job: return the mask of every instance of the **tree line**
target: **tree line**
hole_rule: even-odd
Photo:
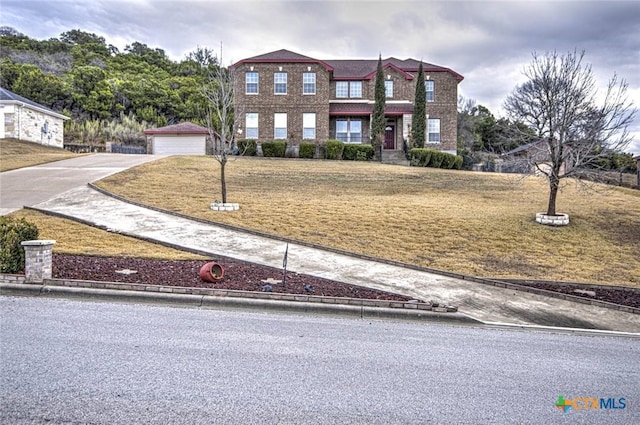
[[[150,47],[140,42],[133,42],[122,51],[107,42],[103,37],[76,29],[62,33],[59,37],[46,40],[35,40],[9,27],[0,27],[0,85],[24,97],[71,117],[77,127],[87,128],[86,122],[123,121],[123,117],[128,117],[140,123],[144,122],[151,126],[162,126],[187,121],[203,124],[208,101],[202,91],[210,69],[218,67],[218,60],[212,49],[198,47],[179,62],[170,60],[163,49]],[[70,131],[70,137],[78,138],[77,132]]]

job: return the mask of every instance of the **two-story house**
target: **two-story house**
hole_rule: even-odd
[[[241,137],[261,141],[284,139],[292,146],[304,141],[322,143],[329,139],[336,139],[348,143],[370,143],[370,131],[375,95],[375,79],[378,60],[318,60],[286,50],[280,50],[238,61],[229,68],[234,72],[236,110],[241,116],[240,129]],[[452,153],[456,153],[457,129],[457,87],[464,77],[451,69],[423,62],[427,106],[426,110],[427,128],[424,146]],[[386,131],[383,151],[403,151],[404,141],[409,141],[415,96],[415,82],[420,62],[413,59],[399,60],[394,57],[382,60],[386,93]]]

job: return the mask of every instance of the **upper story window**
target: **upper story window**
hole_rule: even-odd
[[[427,141],[430,143],[440,143],[440,119],[428,119],[427,127],[428,133]]]
[[[362,98],[362,81],[337,81],[336,84],[336,98]]]
[[[385,94],[387,98],[392,98],[393,96],[393,89],[394,85],[393,84],[393,80],[385,80]]]
[[[259,81],[259,77],[258,72],[246,72],[245,76],[246,94],[258,94]]]
[[[426,100],[428,102],[433,102],[434,100],[434,81],[427,80],[426,82],[425,80]]]
[[[274,139],[287,139],[287,113],[274,113]]]
[[[336,83],[336,97],[339,98],[347,98],[349,93],[348,88],[348,82],[344,81],[339,81],[337,82]]]
[[[245,135],[247,139],[258,139],[258,113],[246,113],[245,120],[246,135]]]
[[[303,94],[316,94],[316,73],[309,72],[305,72],[304,74],[303,72]]]
[[[285,72],[277,72],[275,73],[274,74],[274,93],[277,94],[287,94],[287,73]]]
[[[354,98],[361,98],[362,96],[362,82],[360,81],[350,81],[349,84],[349,97]]]

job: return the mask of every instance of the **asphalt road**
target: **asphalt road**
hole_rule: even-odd
[[[134,166],[160,158],[161,156],[151,155],[100,154],[95,154],[0,173],[0,215],[4,215],[27,206],[31,206],[49,199],[59,194]]]
[[[640,423],[640,345],[637,340],[621,337],[417,323],[164,307],[160,306],[34,298],[0,297],[0,423],[85,423],[100,424],[165,423],[340,424],[561,424]],[[566,399],[577,397],[625,398],[626,409],[570,410],[565,413],[553,406],[560,394]]]

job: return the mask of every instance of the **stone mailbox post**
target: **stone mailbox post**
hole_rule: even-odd
[[[50,279],[52,276],[52,248],[56,241],[54,240],[33,240],[21,242],[21,244],[25,250],[25,279],[27,283],[42,283],[46,279]]]

